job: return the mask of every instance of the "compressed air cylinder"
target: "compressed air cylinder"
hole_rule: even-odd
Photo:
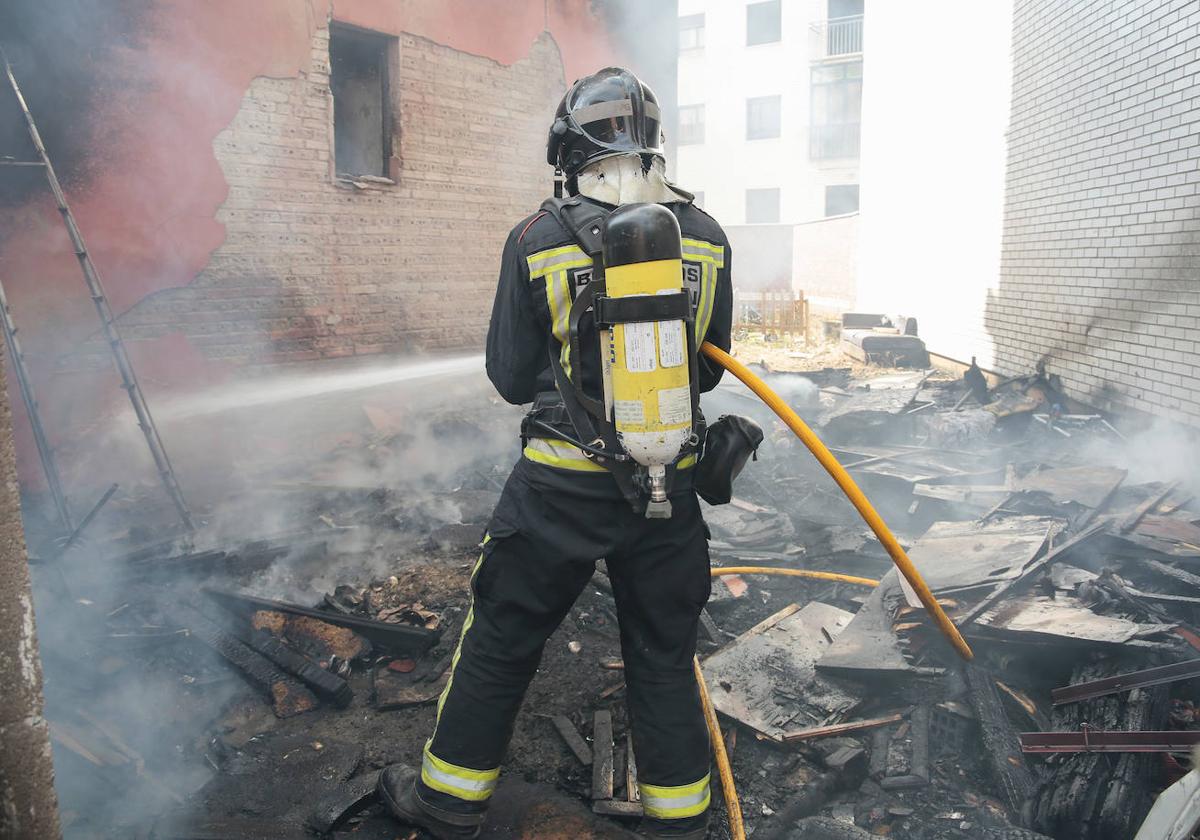
[[[692,434],[692,404],[686,323],[681,320],[613,324],[605,350],[607,396],[612,408],[612,419],[622,445],[633,459],[648,468],[653,501],[663,501],[664,466],[673,462]],[[680,226],[672,212],[657,204],[633,204],[620,207],[606,219],[603,247],[607,296],[614,298],[683,292]]]

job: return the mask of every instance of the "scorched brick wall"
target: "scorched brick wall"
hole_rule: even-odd
[[[1017,0],[1013,36],[1014,77],[1001,282],[989,303],[985,322],[996,344],[997,365],[1009,372],[1026,371],[1042,360],[1078,395],[1105,407],[1132,407],[1200,426],[1200,361],[1197,357],[1200,308],[1200,6],[1193,0],[1149,0],[1145,2]]]
[[[313,40],[311,66],[299,78],[256,78],[233,122],[215,140],[215,150],[230,188],[219,215],[227,236],[198,277],[186,288],[163,291],[141,302],[120,319],[125,337],[137,340],[181,330],[210,358],[244,365],[374,353],[482,347],[504,239],[512,225],[535,209],[551,188],[550,171],[544,161],[545,131],[565,84],[558,48],[548,34],[537,38],[527,58],[507,66],[406,34],[396,38],[390,53],[394,184],[336,182],[331,169],[333,108],[329,87],[329,30],[321,29]]]

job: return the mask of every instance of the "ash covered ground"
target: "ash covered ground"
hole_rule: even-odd
[[[1021,755],[1017,732],[1075,729],[1084,718],[1111,728],[1194,730],[1195,682],[1184,681],[1054,709],[1050,688],[1194,657],[1186,633],[1197,619],[1195,489],[1160,456],[1161,437],[1120,432],[1034,375],[993,390],[985,407],[964,399],[964,383],[943,374],[841,365],[833,352],[813,357],[822,370],[783,372],[778,352],[759,371],[818,429],[871,497],[977,651],[974,670],[965,668],[903,592],[880,545],[807,451],[731,378],[703,401],[706,414],[749,413],[765,427],[768,439],[737,484],[735,504],[706,510],[714,565],[829,570],[883,581],[879,588],[787,577],[740,575],[717,578],[700,637],[702,660],[725,735],[748,833],[760,837],[1113,837],[1139,823],[1157,792],[1187,767],[1157,755]],[[28,526],[60,802],[67,837],[305,837],[322,827],[334,838],[409,837],[364,794],[375,770],[395,761],[418,761],[467,605],[467,580],[491,509],[518,451],[519,410],[497,403],[473,361],[420,376],[322,370],[215,400],[199,395],[159,411],[168,439],[206,442],[175,456],[203,525],[191,539],[175,532],[170,509],[150,486],[119,490],[83,541],[64,555],[33,513]],[[616,614],[601,570],[550,642],[517,724],[489,837],[620,836],[636,822],[590,812],[632,808]],[[594,732],[596,711],[613,714],[613,800],[595,801],[594,772],[561,734],[565,726],[583,738],[586,758],[603,754]],[[1072,638],[1015,619],[1046,600],[1089,624]],[[282,646],[325,675],[306,680],[263,653]],[[963,538],[977,552],[996,551],[997,570],[960,562]],[[725,806],[715,786],[712,838],[727,837]],[[1038,560],[1081,534],[1080,548],[1040,567]],[[767,356],[748,344],[743,361]],[[996,608],[973,611],[996,592]]]

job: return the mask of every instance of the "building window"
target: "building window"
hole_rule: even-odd
[[[815,65],[812,69],[810,158],[815,159],[851,158],[859,155],[862,84],[862,61]]]
[[[700,49],[704,47],[705,24],[705,14],[701,13],[678,18],[679,40],[679,47],[680,51],[695,49]]]
[[[776,188],[746,190],[746,224],[763,224],[778,223],[780,219],[780,191]]]
[[[747,46],[779,42],[781,38],[781,0],[769,0],[769,2],[759,2],[750,4],[746,6],[747,22]]]
[[[747,123],[746,136],[747,140],[778,138],[781,132],[780,126],[781,120],[781,96],[771,96],[750,98],[746,100],[747,107],[746,112]]]
[[[679,132],[678,145],[685,145],[702,144],[705,139],[705,117],[704,104],[678,107],[678,118]]]
[[[864,0],[827,0],[827,17],[831,20],[856,16],[862,17],[864,13]]]
[[[388,62],[389,37],[334,25],[330,32],[330,85],[334,101],[334,145],[336,172],[341,175],[388,177],[391,154],[392,117],[390,104]]]
[[[859,208],[859,184],[844,184],[842,185],[829,185],[825,187],[825,216],[828,217],[857,212]]]

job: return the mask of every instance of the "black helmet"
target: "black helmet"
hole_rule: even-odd
[[[617,154],[636,153],[643,156],[645,165],[649,166],[649,157],[663,157],[660,110],[654,93],[631,72],[621,68],[609,67],[576,81],[566,93],[558,107],[547,143],[547,162],[560,169],[570,178],[577,174],[587,163]]]

